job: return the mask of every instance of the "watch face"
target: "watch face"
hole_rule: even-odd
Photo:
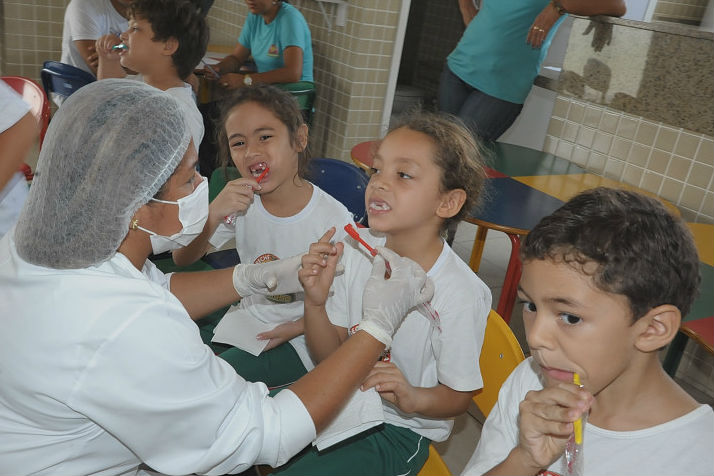
[[[248,75],[245,75],[244,78],[244,84],[248,86],[251,86],[253,81],[252,82],[252,78]]]

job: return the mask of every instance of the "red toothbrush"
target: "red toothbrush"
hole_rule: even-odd
[[[260,184],[260,183],[264,178],[269,171],[270,170],[268,166],[266,166],[266,167],[256,178],[256,182]],[[237,215],[234,214],[224,217],[224,223],[228,225],[230,225],[234,223],[236,216]]]
[[[378,254],[377,250],[373,248],[365,241],[361,237],[355,228],[350,224],[344,225],[344,230],[353,238],[363,245],[373,257]],[[424,302],[419,307],[423,308],[423,309],[436,328],[441,332],[440,321],[440,317],[437,311],[433,308],[429,302]],[[388,262],[386,261],[387,279],[391,273],[391,270]]]

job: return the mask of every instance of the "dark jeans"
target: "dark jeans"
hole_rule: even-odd
[[[484,93],[463,81],[457,76],[445,65],[440,80],[438,95],[439,110],[452,114],[463,120],[473,133],[483,140],[490,141],[495,141],[511,126],[524,106],[499,99]]]

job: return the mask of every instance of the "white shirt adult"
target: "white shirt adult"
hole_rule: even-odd
[[[110,260],[85,269],[59,270],[29,264],[17,255],[12,231],[0,243],[0,326],[0,425],[3,435],[0,450],[0,474],[135,474],[141,461],[166,474],[206,473],[219,474],[238,472],[255,462],[277,466],[315,438],[315,427],[305,407],[289,389],[270,399],[264,384],[246,382],[202,343],[196,328],[181,303],[166,289],[163,274],[147,261],[142,274],[118,251]]]
[[[583,429],[584,475],[692,475],[711,475],[714,468],[714,454],[711,449],[714,438],[714,412],[709,405],[702,405],[685,415],[657,426],[634,431],[615,431],[603,429],[586,422]],[[516,368],[504,383],[500,391],[498,400],[485,422],[477,448],[462,474],[472,476],[480,475],[502,462],[518,443],[518,423],[519,405],[529,390],[537,391],[543,389],[532,358],[528,358]],[[549,475],[565,474],[562,457],[548,468]]]
[[[61,62],[72,65],[90,73],[96,76],[96,70],[89,66],[77,46],[76,41],[91,40],[91,46],[94,46],[94,41],[105,34],[114,34],[118,35],[128,29],[128,20],[121,15],[111,0],[71,0],[65,11],[63,31]],[[122,1],[115,0],[116,4],[121,8]]]
[[[24,174],[20,172],[16,172],[4,187],[0,188],[0,238],[13,226],[17,220],[20,211],[28,193],[28,189]],[[0,133],[4,132],[18,122],[30,110],[30,106],[9,86],[4,81],[0,80],[0,115]]]

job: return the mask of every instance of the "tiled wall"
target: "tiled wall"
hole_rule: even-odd
[[[0,70],[3,75],[16,75],[25,76],[40,81],[40,72],[43,62],[47,60],[59,60],[61,55],[61,45],[64,11],[70,0],[33,0],[29,1],[3,0],[2,32],[3,44],[0,61]]]
[[[364,0],[349,3],[347,7],[347,20],[345,26],[335,26],[337,5],[326,2],[322,3],[330,23],[329,27],[318,2],[314,0],[294,0],[290,2],[303,13],[310,27],[313,39],[314,73],[317,90],[316,112],[311,133],[310,147],[314,156],[327,156],[350,161],[350,150],[355,144],[378,137],[381,133],[381,120],[398,21],[401,0]],[[243,0],[216,0],[209,14],[212,43],[233,45],[236,41],[248,11]]]
[[[640,118],[607,107],[580,101],[564,96],[559,96],[556,101],[545,142],[544,150],[572,161],[596,173],[600,173],[610,178],[626,182],[654,193],[677,205],[686,221],[714,223],[714,142],[712,137]]]
[[[696,25],[700,25],[708,0],[659,0],[656,5],[653,15],[653,21],[665,21]]]

